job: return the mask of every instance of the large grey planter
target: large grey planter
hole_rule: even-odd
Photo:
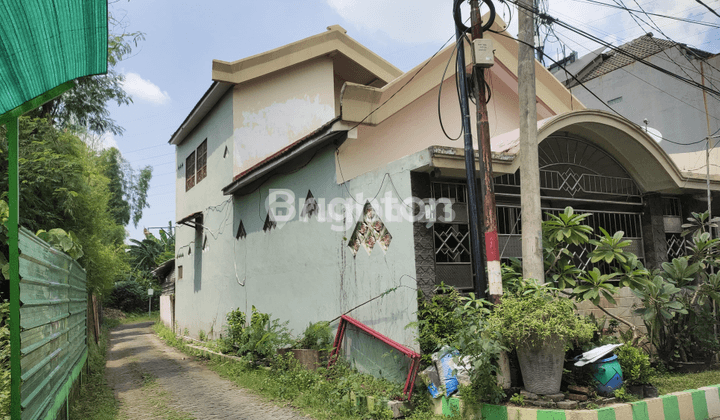
[[[542,395],[555,394],[560,393],[561,382],[564,364],[565,348],[565,343],[559,339],[551,337],[545,341],[542,345],[533,347],[527,346],[520,346],[516,349],[525,388],[529,392]]]

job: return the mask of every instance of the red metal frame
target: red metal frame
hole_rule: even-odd
[[[351,324],[367,334],[379,340],[403,354],[411,359],[411,363],[410,367],[403,391],[407,396],[408,401],[410,400],[420,362],[421,355],[410,349],[385,336],[351,317],[342,314],[334,342],[333,349],[329,357],[328,368],[335,364],[338,358],[343,338],[348,324]]]

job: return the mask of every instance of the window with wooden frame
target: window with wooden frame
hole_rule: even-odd
[[[207,175],[207,138],[200,145],[197,149],[197,165],[196,163],[197,169],[197,183],[201,182]]]
[[[186,159],[186,191],[192,188],[195,184],[195,159],[196,155],[194,150]]]
[[[207,177],[207,138],[198,147],[198,148],[187,157],[185,165],[186,169],[186,191],[187,191]]]

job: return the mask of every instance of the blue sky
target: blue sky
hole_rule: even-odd
[[[121,19],[129,31],[142,31],[147,36],[117,68],[126,76],[126,89],[134,99],[133,105],[119,107],[111,105],[112,117],[126,130],[123,136],[105,136],[105,143],[117,146],[127,160],[136,168],[151,165],[154,169],[149,195],[150,208],[146,209],[137,229],[129,225],[130,238],[141,239],[143,227],[165,226],[174,219],[175,197],[175,166],[174,147],[166,143],[211,83],[211,64],[213,59],[233,61],[275,48],[324,31],[328,25],[339,24],[347,30],[349,35],[402,70],[409,70],[437,51],[454,33],[451,15],[452,0],[272,0],[260,2],[216,0],[194,1],[140,0],[117,0],[109,5],[115,17]],[[649,31],[662,38],[656,29],[635,22],[627,12],[589,3],[583,0],[546,0],[551,15],[618,46]],[[720,52],[720,30],[654,17],[654,21],[670,39],[715,53]],[[648,12],[702,21],[720,25],[720,19],[694,0],[622,0],[631,9],[643,8]],[[562,41],[581,56],[599,46],[559,28],[555,30]],[[499,16],[510,23],[509,33],[517,34],[517,12],[496,1]],[[558,43],[547,45],[546,52],[553,57],[561,48]],[[711,8],[720,9],[720,0],[704,0]],[[599,0],[608,3],[621,0]]]

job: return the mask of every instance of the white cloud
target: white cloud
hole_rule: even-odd
[[[400,42],[407,43],[444,42],[454,33],[454,26],[452,20],[452,3],[433,0],[326,0],[329,6],[339,14],[343,19],[357,28],[372,33],[382,34]]]
[[[131,72],[125,74],[125,79],[123,83],[123,89],[135,99],[139,99],[158,105],[162,105],[167,103],[170,101],[170,97],[166,91],[162,91],[158,86],[148,80],[144,79],[139,75]]]
[[[83,141],[90,149],[98,151],[105,150],[111,148],[118,148],[117,143],[113,134],[109,132],[105,132],[102,136],[99,137],[94,134],[90,133],[80,134],[79,136]]]
[[[118,148],[118,145],[116,141],[115,136],[111,133],[107,132],[103,134],[103,135],[100,139],[100,148],[104,150],[107,149],[113,148]]]

